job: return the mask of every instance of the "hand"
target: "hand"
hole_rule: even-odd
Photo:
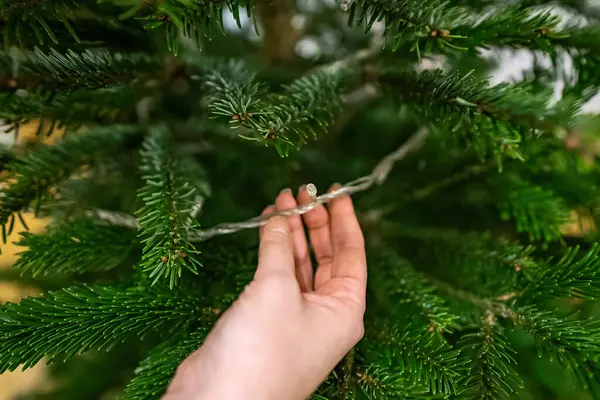
[[[354,211],[351,199],[346,196],[332,200],[327,210],[322,204],[301,217],[273,217],[261,231],[258,266],[253,280],[236,301],[221,317],[200,348],[181,364],[167,392],[165,399],[232,400],[302,400],[311,394],[344,356],[363,336],[367,270],[363,236]],[[277,198],[274,206],[267,207],[262,214],[296,207],[297,203],[290,189],[285,189]],[[318,264],[314,278],[302,218],[306,225]],[[312,201],[307,192],[301,188],[297,201],[302,204]]]

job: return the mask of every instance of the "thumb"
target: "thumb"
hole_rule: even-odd
[[[277,273],[284,273],[294,276],[294,267],[293,244],[287,221],[284,217],[277,216],[270,219],[265,227],[260,240],[258,266],[256,276]]]

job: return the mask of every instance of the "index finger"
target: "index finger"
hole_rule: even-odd
[[[362,231],[356,216],[351,198],[347,195],[331,200],[329,207],[329,212],[331,220],[331,234],[333,246],[335,262],[332,268],[331,277],[349,277],[357,280],[366,288],[367,271],[365,247]],[[337,189],[340,185],[336,185],[332,189]]]

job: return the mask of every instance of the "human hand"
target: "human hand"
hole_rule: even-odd
[[[273,217],[261,231],[258,266],[253,280],[234,303],[220,318],[202,346],[181,364],[166,394],[164,399],[234,400],[301,400],[309,396],[327,376],[348,351],[360,340],[364,332],[363,319],[365,308],[367,270],[363,236],[350,198],[346,196],[332,200],[327,209],[322,205],[301,216]],[[298,206],[290,189],[280,192],[273,206],[266,207],[263,215]],[[302,220],[307,226],[310,239],[318,264],[314,277]],[[312,199],[302,187],[297,197],[300,204],[308,203]]]

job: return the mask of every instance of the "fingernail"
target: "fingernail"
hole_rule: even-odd
[[[293,191],[289,188],[284,188],[286,189],[281,190],[280,194],[289,194],[287,193],[291,194],[292,192]]]
[[[274,213],[276,210],[275,205],[273,204],[269,204],[263,211],[263,215],[266,215]]]
[[[299,189],[299,193],[304,191],[306,188],[306,184],[304,184],[300,186]]]
[[[329,192],[330,192],[334,191],[342,187],[343,186],[339,183],[335,183],[330,187]]]

